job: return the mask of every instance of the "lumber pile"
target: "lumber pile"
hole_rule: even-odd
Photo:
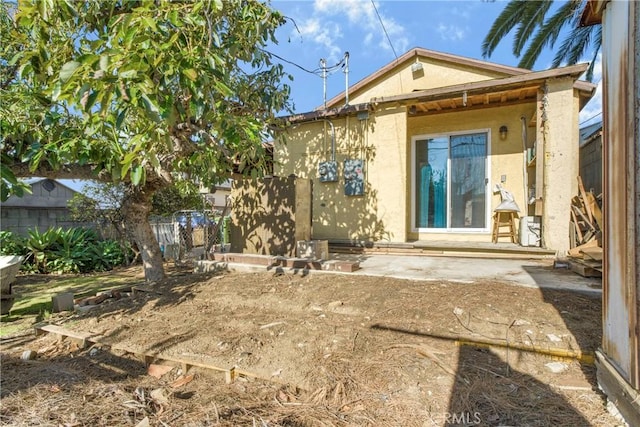
[[[600,277],[602,272],[602,213],[601,208],[596,197],[593,193],[585,191],[581,177],[578,175],[578,182],[579,194],[572,198],[570,218],[570,249],[568,254],[572,270],[586,277]]]

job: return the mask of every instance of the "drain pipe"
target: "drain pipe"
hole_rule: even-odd
[[[528,214],[529,201],[528,190],[528,167],[527,144],[527,123],[526,125],[527,118],[523,115],[521,116],[522,136],[523,160],[523,183],[524,191],[523,195],[524,199],[524,205],[525,213]]]
[[[349,106],[349,82],[348,78],[349,72],[349,51],[345,52],[345,67],[344,71],[345,75],[345,106]]]
[[[330,120],[326,119],[322,119],[320,120],[329,124],[331,128],[331,161],[335,162],[336,155],[335,136],[335,128],[333,124]]]

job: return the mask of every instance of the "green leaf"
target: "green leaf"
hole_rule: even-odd
[[[124,120],[126,116],[127,109],[123,109],[118,115],[116,121],[116,129],[120,129]]]
[[[136,69],[130,69],[128,70],[127,70],[119,72],[119,76],[124,79],[132,79],[136,77],[138,73]]]
[[[223,96],[228,97],[232,96],[233,92],[227,85],[220,81],[215,81],[214,86],[218,91],[222,93]]]
[[[64,83],[66,83],[71,77],[76,70],[81,64],[79,62],[75,61],[69,61],[63,65],[60,71],[59,76],[60,80]]]
[[[141,97],[143,101],[146,110],[153,115],[159,116],[160,111],[158,106],[155,102],[151,100],[147,94],[142,94]]]
[[[132,184],[137,186],[138,185],[143,181],[144,175],[144,168],[142,165],[138,164],[131,169],[131,180]]]
[[[183,70],[183,74],[189,79],[192,81],[194,81],[197,79],[198,75],[198,74],[195,69],[189,68],[191,69],[187,69]]]
[[[102,54],[104,55],[101,55],[99,63],[100,70],[105,71],[105,73],[108,69],[109,61],[109,57],[110,56]]]
[[[182,24],[178,18],[178,14],[177,10],[173,9],[174,10],[171,10],[169,17],[171,24],[177,27],[180,27]]]
[[[146,16],[142,18],[143,21],[146,25],[149,28],[153,31],[155,32],[157,31],[157,27],[155,22],[154,19]]]

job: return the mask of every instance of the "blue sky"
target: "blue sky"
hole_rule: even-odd
[[[418,47],[517,67],[518,59],[511,53],[512,37],[505,38],[489,60],[481,56],[481,44],[495,19],[506,5],[506,1],[460,0],[425,0],[403,1],[384,0],[375,2],[375,8],[370,0],[277,0],[270,3],[272,7],[280,11],[291,20],[277,32],[279,44],[269,47],[270,51],[295,64],[284,63],[286,71],[295,77],[291,85],[295,111],[299,113],[310,111],[323,104],[323,82],[320,76],[302,70],[314,71],[320,67],[319,60],[324,57],[328,66],[336,64],[342,59],[345,52],[349,52],[349,85],[353,85],[412,48]],[[599,88],[597,94],[581,112],[580,121],[584,126],[602,119],[597,115],[601,110],[601,92]],[[345,90],[345,74],[340,70],[327,77],[327,100]],[[553,56],[553,51],[546,50],[535,65],[534,70],[549,69]],[[601,75],[598,65],[594,82],[600,83]]]

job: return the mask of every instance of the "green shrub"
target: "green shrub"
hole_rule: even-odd
[[[119,265],[127,263],[131,256],[131,249],[122,247],[116,240],[101,240],[95,230],[84,228],[72,228],[64,230],[59,227],[40,232],[36,229],[28,231],[28,238],[21,238],[8,231],[0,232],[0,254],[25,255],[21,270],[30,273],[40,273],[75,274],[110,270]]]
[[[23,263],[29,263],[33,265],[35,271],[41,273],[48,273],[47,265],[51,254],[55,249],[56,244],[62,231],[62,228],[50,228],[41,233],[38,229],[30,230],[28,232],[28,238],[26,239],[25,246],[27,250],[27,257]]]
[[[65,230],[60,230],[57,237],[56,243],[52,249],[47,262],[47,270],[51,272],[62,274],[71,273],[83,273],[95,270],[94,265],[100,260],[96,258],[93,248],[96,244],[98,237],[94,230],[81,228],[73,228]]]
[[[25,255],[26,253],[24,242],[24,239],[19,236],[14,235],[11,231],[0,231],[0,255]]]

